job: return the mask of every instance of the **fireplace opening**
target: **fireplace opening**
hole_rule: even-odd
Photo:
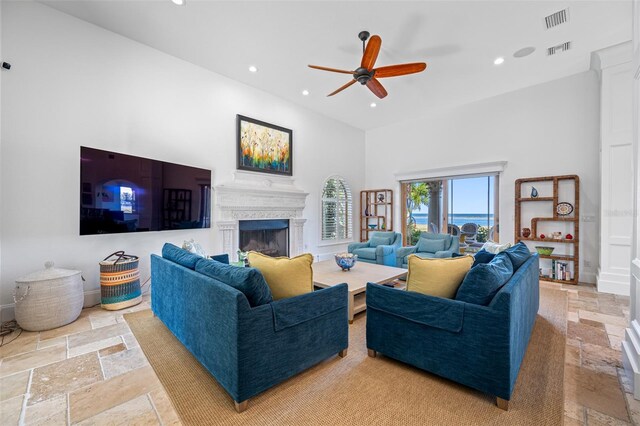
[[[289,256],[289,220],[243,220],[239,221],[239,249],[245,252],[250,251],[256,251],[272,257],[285,256]]]

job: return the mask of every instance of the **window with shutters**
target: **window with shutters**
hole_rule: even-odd
[[[324,184],[322,191],[322,240],[341,240],[350,239],[353,234],[353,214],[351,194],[351,190],[345,180],[339,176],[331,176]]]
[[[322,194],[322,240],[340,240],[352,238],[353,221],[352,218],[352,196],[349,186],[343,178],[338,176],[333,176],[326,180]]]

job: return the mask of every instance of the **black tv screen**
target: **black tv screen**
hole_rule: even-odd
[[[86,235],[201,228],[210,228],[211,171],[203,169],[128,155],[81,146],[80,213],[80,235]]]

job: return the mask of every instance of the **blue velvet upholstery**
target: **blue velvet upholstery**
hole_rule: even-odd
[[[506,253],[502,252],[496,255],[489,263],[476,265],[467,274],[458,289],[455,299],[464,302],[487,306],[498,291],[511,277],[514,271],[513,266],[509,257]]]
[[[152,310],[167,327],[213,376],[236,402],[242,402],[339,352],[348,347],[348,290],[345,284],[251,308],[244,294],[231,286],[156,255],[151,255],[151,271],[153,290],[151,298]]]
[[[225,253],[226,254],[215,255],[208,257],[211,259],[225,264],[229,264],[229,255]]]
[[[242,267],[238,267],[208,259],[202,259],[196,263],[195,271],[216,279],[239,290],[245,295],[251,307],[254,307],[273,302],[272,293],[266,281],[261,273],[256,268]]]
[[[514,271],[519,269],[519,267],[532,255],[525,243],[519,241],[519,243],[505,250],[509,257],[512,263]]]
[[[447,234],[436,234],[425,232],[421,232],[419,242],[414,246],[401,247],[396,250],[396,261],[394,266],[408,268],[408,255],[415,254],[422,258],[447,258],[452,257],[454,253],[458,253],[460,248],[459,241],[459,237]],[[430,244],[429,241],[444,241],[443,249],[439,250],[441,242],[437,242]]]
[[[196,264],[199,260],[203,259],[202,257],[176,246],[170,243],[165,243],[162,249],[162,256],[168,259],[185,267],[194,270]]]
[[[488,252],[488,251],[484,249],[480,249],[474,256],[474,262],[472,266],[473,267],[479,264],[485,264],[490,262],[494,258],[496,254]]]
[[[370,241],[362,243],[352,243],[348,245],[348,252],[358,255],[358,260],[364,262],[380,264],[390,266],[395,266],[396,260],[396,249],[401,247],[402,241],[402,237],[401,233],[377,231],[371,233]]]
[[[533,254],[498,292],[488,306],[483,306],[405,291],[369,283],[366,290],[367,315],[366,334],[366,347],[387,356],[489,394],[506,400],[510,399],[529,340],[539,306],[539,267],[538,254]]]

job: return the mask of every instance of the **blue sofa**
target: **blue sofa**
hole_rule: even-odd
[[[391,266],[396,266],[396,249],[402,246],[402,237],[401,233],[378,231],[371,233],[370,240],[362,243],[352,243],[348,245],[348,252],[358,255],[358,261]]]
[[[419,257],[424,258],[447,258],[452,257],[454,253],[458,255],[460,247],[459,237],[447,234],[438,234],[422,232],[418,243],[414,246],[399,247],[396,251],[396,262],[395,266],[405,268],[407,268],[409,255],[414,254]]]
[[[537,254],[529,255],[527,250],[527,258],[485,306],[452,299],[439,298],[368,283],[366,291],[367,316],[366,333],[366,343],[370,357],[380,353],[496,397],[499,408],[507,409],[508,405],[536,318],[539,305],[539,262]]]
[[[348,308],[347,285],[343,284],[288,299],[272,301],[270,291],[259,271],[253,268],[241,268],[202,258],[169,244],[165,244],[162,257],[151,254],[151,279],[153,287],[151,302],[153,312],[231,396],[239,413],[245,409],[249,398],[336,354],[345,356],[348,345]],[[241,291],[221,280],[235,279],[240,285],[234,283]],[[248,299],[244,292],[254,291],[254,295]],[[219,271],[219,279],[213,278]]]

